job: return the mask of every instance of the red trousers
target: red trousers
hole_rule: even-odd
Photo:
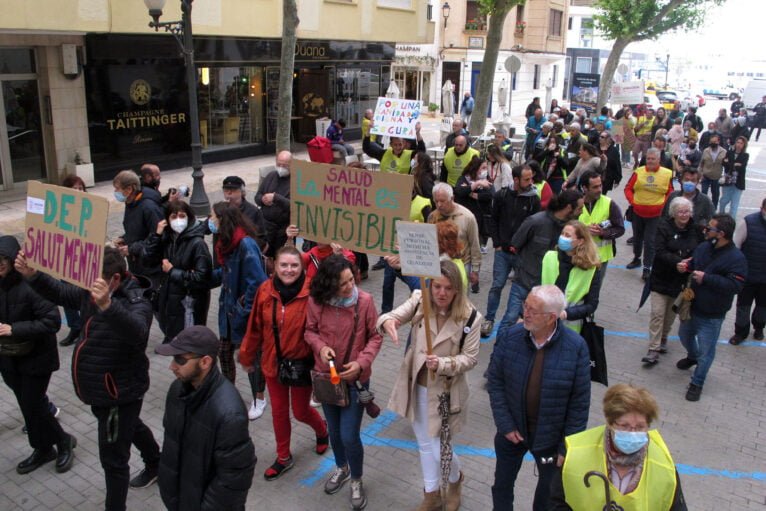
[[[273,425],[277,449],[277,455],[279,459],[284,460],[290,457],[291,423],[289,410],[291,400],[293,415],[295,419],[308,425],[313,429],[318,437],[322,437],[328,434],[325,422],[317,411],[309,405],[312,391],[312,386],[298,387],[289,387],[281,384],[277,378],[266,377],[266,384],[271,401]]]

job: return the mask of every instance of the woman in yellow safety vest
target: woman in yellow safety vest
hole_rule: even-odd
[[[542,285],[554,284],[566,294],[567,306],[561,317],[566,326],[579,333],[582,327],[582,320],[594,314],[598,304],[600,285],[600,278],[597,270],[601,263],[597,248],[590,235],[588,227],[575,219],[564,226],[558,241],[557,250],[548,251],[542,259]]]
[[[565,437],[567,453],[561,470],[556,472],[552,481],[549,511],[587,511],[595,509],[619,509],[625,511],[686,511],[687,507],[676,468],[667,446],[657,430],[649,431],[651,424],[658,416],[658,405],[647,389],[621,383],[610,387],[603,398],[603,410],[607,424]]]

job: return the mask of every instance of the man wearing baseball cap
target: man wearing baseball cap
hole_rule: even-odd
[[[169,510],[192,510],[211,509],[244,510],[257,459],[249,433],[246,407],[234,385],[221,375],[216,362],[218,350],[218,337],[206,326],[192,326],[183,330],[169,343],[157,346],[155,350],[158,354],[173,357],[169,367],[176,377],[168,392],[163,420],[164,440],[159,469],[159,487],[162,500]]]
[[[224,200],[238,207],[244,216],[252,222],[256,229],[258,245],[263,253],[267,247],[266,236],[266,230],[262,212],[258,206],[247,201],[245,183],[241,177],[237,176],[228,176],[223,181],[222,185]]]

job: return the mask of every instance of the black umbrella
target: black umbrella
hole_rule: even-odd
[[[650,295],[651,291],[651,287],[650,283],[652,278],[647,278],[644,284],[641,295],[638,307],[636,313],[644,305]]]
[[[604,474],[597,471],[588,471],[584,476],[584,483],[587,488],[590,488],[590,484],[589,479],[594,476],[599,478],[603,481],[604,485],[605,493],[605,497],[606,503],[602,509],[604,511],[609,511],[622,508],[616,507],[616,503],[612,502],[609,487],[610,483],[608,479]]]
[[[440,439],[440,466],[442,474],[441,487],[447,488],[451,468],[451,464],[453,457],[453,452],[451,444],[451,432],[449,423],[450,411],[450,393],[446,391],[438,396],[439,402],[438,411],[441,418]]]

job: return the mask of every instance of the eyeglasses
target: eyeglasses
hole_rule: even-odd
[[[553,314],[552,312],[548,312],[542,311],[543,312],[529,310],[531,309],[526,304],[522,304],[524,305],[522,306],[524,314],[536,315],[547,314]]]
[[[628,424],[616,422],[613,425],[615,429],[622,431],[637,432],[643,432],[648,431],[648,425],[644,425],[632,426]]]
[[[185,357],[182,355],[175,355],[174,354],[173,359],[176,364],[180,366],[184,366],[187,362],[193,359],[198,359],[202,357],[198,355],[196,356]]]
[[[713,233],[721,232],[720,229],[714,227],[706,226],[703,228],[704,232],[715,232]]]

